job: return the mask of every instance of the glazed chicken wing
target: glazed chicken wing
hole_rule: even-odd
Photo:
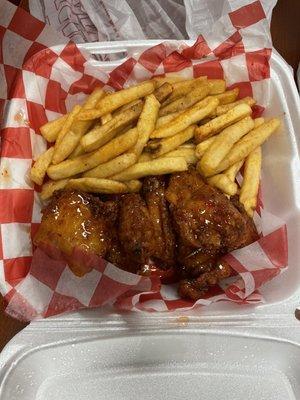
[[[136,194],[129,194],[122,197],[120,204],[119,225],[118,229],[120,244],[127,258],[132,260],[133,270],[137,271],[145,265],[152,261],[164,269],[174,265],[174,237],[171,226],[168,210],[164,196],[164,188],[165,184],[162,178],[151,177],[144,180],[142,195]]]
[[[85,257],[80,257],[79,254],[105,256],[111,245],[111,227],[114,223],[117,216],[117,206],[116,202],[102,202],[97,198],[84,192],[67,190],[62,192],[58,192],[44,210],[41,224],[37,233],[34,239],[34,244],[47,252],[55,250],[59,250],[76,276],[83,276],[90,268],[83,262]]]
[[[221,268],[221,273],[216,273],[216,267],[221,256],[231,251],[245,246],[256,240],[258,236],[253,222],[239,205],[237,206],[218,190],[206,184],[194,169],[183,173],[173,174],[166,192],[166,197],[170,204],[172,219],[177,238],[178,250],[177,258],[181,266],[181,273],[184,278],[200,279],[200,274],[204,274],[206,278],[201,278],[200,284],[196,286],[196,281],[188,283],[189,288],[201,287],[199,298],[203,292],[204,283],[214,282],[216,277],[223,278],[230,275],[230,268]],[[180,289],[181,293],[188,293],[186,280],[185,287]],[[191,297],[195,298],[195,291]]]

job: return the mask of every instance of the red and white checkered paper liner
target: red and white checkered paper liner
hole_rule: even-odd
[[[39,131],[41,125],[67,112],[76,103],[80,102],[97,86],[118,89],[157,75],[175,72],[188,77],[206,75],[210,78],[225,78],[229,87],[239,86],[241,96],[253,95],[263,107],[268,104],[270,70],[269,61],[271,53],[268,25],[260,2],[256,1],[224,16],[216,23],[211,36],[201,35],[191,48],[180,42],[176,44],[165,42],[150,48],[140,54],[133,54],[122,64],[109,73],[98,68],[72,43],[66,44],[58,51],[51,46],[64,43],[65,39],[57,35],[51,28],[10,3],[0,0],[0,73],[3,77],[0,89],[0,111],[5,108],[2,131],[0,177],[0,289],[7,303],[6,311],[17,318],[28,320],[49,316],[76,309],[112,304],[121,309],[153,311],[180,310],[224,300],[250,304],[263,301],[257,289],[266,282],[278,275],[287,263],[287,240],[285,224],[260,207],[255,217],[262,233],[261,239],[247,247],[233,252],[225,257],[238,275],[224,281],[207,293],[206,298],[194,303],[179,298],[175,285],[162,285],[157,278],[151,279],[125,272],[99,258],[94,259],[92,271],[81,278],[75,277],[63,261],[51,258],[40,250],[33,250],[32,239],[39,225],[41,206],[38,193],[39,188],[33,186],[28,177],[28,172],[33,160],[47,147]],[[253,110],[258,116],[264,108],[260,106]]]

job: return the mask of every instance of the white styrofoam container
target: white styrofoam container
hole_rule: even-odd
[[[258,306],[240,306],[230,303],[217,303],[197,311],[182,313],[118,313],[106,308],[83,311],[33,322],[13,339],[0,354],[0,400],[15,400],[132,399],[178,399],[243,400],[300,399],[300,323],[295,316],[295,312],[300,303],[300,171],[299,152],[300,102],[292,74],[278,55],[273,54],[272,59],[270,104],[266,114],[282,116],[282,130],[271,137],[264,147],[262,183],[264,203],[267,210],[285,220],[288,228],[289,256],[289,269],[273,280],[262,289],[266,303]],[[156,45],[158,41],[139,41],[135,42],[96,43],[79,45],[92,53],[126,53],[128,48],[139,51],[150,45]],[[92,61],[106,70],[111,70],[125,59],[111,62]]]

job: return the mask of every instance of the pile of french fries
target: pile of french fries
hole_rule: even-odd
[[[262,158],[261,145],[281,125],[277,117],[266,121],[262,118],[252,119],[252,108],[256,101],[251,96],[237,100],[239,93],[238,88],[227,90],[225,81],[220,79],[208,79],[204,77],[187,80],[173,75],[162,77],[158,77],[110,94],[99,88],[95,89],[82,105],[76,105],[68,114],[46,124],[40,128],[42,135],[52,146],[36,160],[31,170],[31,178],[37,185],[42,185],[41,198],[46,201],[57,189],[72,188],[95,193],[115,193],[138,192],[142,184],[140,179],[146,176],[167,174],[187,170],[189,165],[194,165],[209,184],[219,189],[229,196],[239,194],[239,199],[251,217],[256,206]],[[236,176],[244,165],[243,181],[240,189],[236,182]],[[43,184],[46,174],[51,179]]]

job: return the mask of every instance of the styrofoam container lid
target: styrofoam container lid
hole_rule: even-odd
[[[294,316],[300,297],[300,211],[299,188],[300,179],[299,148],[300,106],[298,93],[291,73],[279,56],[273,53],[272,58],[270,106],[265,114],[280,115],[283,121],[281,133],[273,135],[264,146],[263,171],[263,196],[266,209],[286,221],[288,229],[289,253],[289,268],[262,289],[266,303],[259,306],[240,306],[230,303],[217,303],[200,310],[187,312],[183,315],[178,313],[119,313],[107,308],[84,311],[33,322],[13,339],[0,354],[0,400],[16,400],[131,399],[171,399],[247,400],[300,399],[300,323]],[[93,53],[114,52],[124,52],[130,46],[138,49],[159,43],[158,41],[80,44]],[[95,62],[110,69],[124,60],[107,63]]]

